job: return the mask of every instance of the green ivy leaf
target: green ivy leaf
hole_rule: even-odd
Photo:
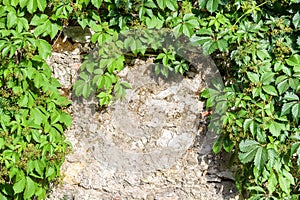
[[[177,39],[183,32],[183,24],[178,24],[178,25],[174,27],[173,31],[174,33],[174,35]]]
[[[229,153],[230,152],[231,152],[234,147],[234,144],[232,140],[228,137],[229,138],[225,138],[224,140],[223,147],[225,151]]]
[[[268,162],[269,167],[273,168],[273,167],[275,163],[276,159],[278,156],[276,152],[273,148],[269,148],[267,151],[268,153],[268,157],[269,161]]]
[[[219,40],[217,40],[218,47],[220,50],[220,51],[224,52],[228,47],[228,45],[227,40],[223,39]]]
[[[291,185],[295,185],[295,179],[291,173],[285,169],[283,169],[282,172],[284,176],[289,182]]]
[[[25,29],[25,31],[28,31],[29,27],[27,19],[23,18],[19,18],[17,24],[17,30],[18,32],[22,32],[23,29]]]
[[[53,167],[49,166],[50,167],[46,168],[46,174],[45,174],[47,178],[49,177],[53,177],[51,176],[55,175],[55,169]]]
[[[146,19],[146,23],[147,27],[151,29],[154,28],[158,29],[162,28],[164,22],[156,17],[154,16],[150,18],[148,16]]]
[[[31,198],[35,193],[35,184],[34,182],[31,178],[27,176],[26,179],[26,185],[24,193],[24,198],[27,199]]]
[[[10,5],[11,3],[11,6],[15,7],[19,4],[19,0],[11,0]]]
[[[280,135],[281,131],[285,129],[285,125],[274,121],[272,122],[271,123],[269,127],[270,132],[271,132],[274,137],[278,137]]]
[[[291,66],[299,66],[300,64],[300,55],[296,54],[294,56],[293,54],[290,58],[286,59],[287,64]]]
[[[33,79],[35,86],[35,87],[40,88],[42,86],[47,86],[48,84],[49,83],[47,78],[44,73],[38,72],[36,74],[35,72]]]
[[[209,96],[211,96],[208,88],[206,88],[203,92],[202,90],[200,97],[202,98],[206,98],[207,99],[211,97]]]
[[[244,123],[243,124],[243,128],[244,132],[246,132],[250,126],[250,125],[253,121],[253,119],[245,119]]]
[[[93,80],[93,84],[96,84],[96,85],[98,89],[102,89],[104,87],[105,83],[105,79],[103,75],[99,75],[95,76]],[[95,83],[94,82],[95,80]]]
[[[289,86],[296,91],[299,91],[300,89],[300,82],[299,78],[289,78]]]
[[[2,51],[2,55],[3,57],[7,56],[7,55],[10,50],[10,45],[5,47],[4,47]]]
[[[208,0],[198,0],[199,8],[201,9],[205,8],[207,1]]]
[[[138,39],[132,39],[130,44],[129,45],[131,50],[134,54],[135,55],[136,55],[140,52],[143,54],[145,50],[145,48],[142,44],[142,42]]]
[[[36,189],[36,193],[35,194],[38,198],[39,199],[46,199],[47,195],[46,191],[48,191],[44,188],[38,187]]]
[[[156,0],[159,7],[159,8],[164,9],[165,9],[166,5],[166,1],[169,1],[167,0]]]
[[[94,63],[90,62],[85,62],[81,65],[84,65],[87,70],[90,74],[93,74],[94,68],[95,67]]]
[[[220,0],[208,0],[206,6],[207,10],[212,13],[213,12],[217,10],[219,3],[220,5]]]
[[[41,110],[37,108],[34,108],[30,110],[30,118],[33,119],[34,123],[38,125],[40,125],[46,117],[41,111]]]
[[[54,124],[60,120],[60,116],[61,117],[59,112],[57,111],[55,111],[50,114],[50,118],[51,124]]]
[[[30,25],[37,26],[42,24],[46,21],[48,20],[48,16],[44,14],[40,14],[42,15],[34,15],[32,19],[31,20]]]
[[[22,179],[17,182],[13,185],[13,189],[16,194],[19,193],[23,192],[25,188],[26,182],[26,180],[24,176]]]
[[[52,41],[53,39],[56,35],[57,35],[59,30],[61,30],[61,26],[57,25],[59,24],[52,23],[49,30],[49,34]]]
[[[131,89],[131,85],[127,82],[121,82],[120,85],[125,89]]]
[[[81,72],[79,75],[80,79],[81,78],[86,82],[88,82],[90,78],[90,76],[84,72]]]
[[[67,127],[70,127],[72,124],[72,117],[67,113],[63,112],[61,115],[60,122],[64,123]]]
[[[262,86],[263,91],[264,91],[268,94],[275,96],[278,96],[278,93],[275,87],[271,85],[266,85]]]
[[[287,92],[284,96],[283,100],[284,99],[290,101],[299,101],[299,99],[298,95],[297,95],[292,92]]]
[[[39,0],[28,0],[27,5],[27,9],[30,14],[33,14],[37,9],[37,1]]]
[[[47,26],[47,22],[43,23],[45,24],[40,25],[34,29],[34,36],[37,37],[42,34],[48,33],[47,32],[49,27]]]
[[[17,22],[17,17],[15,13],[13,12],[9,12],[7,16],[7,28],[9,28],[9,29],[14,26]]]
[[[219,136],[216,142],[214,143],[213,148],[212,148],[214,153],[216,154],[220,152],[222,148],[223,144],[224,137],[223,136]]]
[[[292,21],[296,29],[299,28],[300,24],[300,16],[299,12],[297,12],[292,19]]]
[[[206,43],[207,42],[212,41],[212,38],[209,36],[203,36],[199,37],[194,35],[192,36],[190,41],[195,44],[198,45],[202,45]]]
[[[34,163],[35,168],[34,166],[35,171],[40,175],[41,178],[43,176],[45,167],[46,167],[45,164],[46,163],[41,160],[35,160]]]
[[[144,2],[145,7],[152,8],[157,8],[157,7],[153,1],[154,0],[149,0]]]
[[[254,199],[258,199],[257,200],[262,198],[266,192],[262,187],[258,186],[250,186],[252,187],[248,187],[247,190],[254,191],[256,192],[254,193],[261,193],[263,194],[258,194],[251,196],[253,197],[257,197]]]
[[[280,174],[279,175],[279,180],[278,178],[279,182],[279,184],[280,188],[287,194],[290,194],[290,186],[289,181]]]
[[[41,12],[45,12],[44,11],[47,6],[47,1],[45,0],[37,0],[37,6]]]
[[[178,7],[177,0],[166,0],[166,7],[173,11],[177,11]]]
[[[3,200],[8,200],[7,197],[5,197],[0,191],[0,199]]]
[[[109,75],[105,75],[107,76],[104,76],[105,81],[105,85],[104,85],[106,89],[106,90],[110,90],[112,86],[112,82],[113,84],[111,77]]]
[[[243,140],[239,145],[239,147],[242,152],[246,152],[250,150],[252,150],[257,148],[259,144],[258,142],[253,140],[250,140],[246,139],[248,140]]]
[[[3,138],[0,138],[0,150],[4,147],[5,143],[6,143]]]
[[[88,98],[90,96],[91,92],[91,88],[89,83],[85,83],[82,88],[82,94],[84,98]]]
[[[295,103],[297,104],[293,105],[292,109],[292,113],[293,117],[297,122],[300,117],[300,104],[299,103]]]
[[[197,33],[195,34],[200,35],[205,35],[214,36],[213,32],[212,32],[211,28],[201,28],[195,32]]]
[[[270,56],[267,50],[257,50],[256,52],[257,56],[261,59],[259,60],[264,60],[268,58],[270,58]]]
[[[205,42],[202,47],[203,47],[204,54],[207,55],[211,54],[216,50],[218,49],[218,45],[217,41],[210,40],[210,41]]]
[[[259,81],[259,75],[255,73],[251,72],[247,72],[247,75],[250,81],[254,83],[258,83]]]
[[[42,39],[40,39],[36,41],[36,44],[38,48],[39,55],[44,59],[45,59],[49,56],[51,55],[52,51],[52,46],[46,41]]]
[[[119,82],[115,84],[114,87],[114,93],[116,98],[120,99],[124,94],[123,88],[121,87]]]
[[[27,5],[28,0],[19,0],[20,2],[20,7],[23,8]]]
[[[194,34],[194,29],[193,25],[191,25],[188,23],[184,23],[182,26],[182,33],[187,36],[190,37]]]
[[[256,137],[257,141],[261,143],[266,143],[266,135],[265,131],[263,131],[259,126],[257,130]]]
[[[241,162],[245,164],[246,163],[248,163],[252,161],[256,155],[257,149],[260,147],[258,142],[257,142],[253,140],[243,140],[239,145],[240,151],[238,156]]]
[[[18,105],[21,107],[27,107],[28,100],[28,96],[27,95],[23,95],[22,97],[21,95],[19,102],[18,100]]]
[[[92,3],[98,10],[102,4],[102,0],[91,0]]]
[[[100,106],[107,105],[109,105],[110,101],[111,101],[112,95],[109,94],[104,92],[102,92],[97,96],[100,100]]]
[[[283,116],[291,112],[290,111],[290,110],[293,105],[297,103],[295,102],[289,102],[284,104],[283,105],[281,111],[281,116]]]
[[[260,82],[264,85],[266,85],[272,83],[270,82],[274,82],[274,79],[275,73],[271,72],[265,72],[261,75]]]
[[[256,154],[254,160],[254,165],[259,169],[257,170],[262,171],[263,168],[265,163],[266,163],[267,159],[268,159],[268,155],[266,149],[262,147],[259,147],[256,152]]]
[[[289,79],[287,79],[283,81],[278,84],[277,87],[278,90],[280,95],[287,91],[290,86],[288,80]]]
[[[184,15],[183,19],[185,23],[186,24],[194,29],[194,28],[198,28],[199,24],[199,22],[197,18],[192,14],[188,14]]]
[[[247,152],[242,153],[240,152],[238,156],[239,160],[244,164],[251,162],[254,158],[256,154],[256,149],[252,149],[254,150],[251,150]]]

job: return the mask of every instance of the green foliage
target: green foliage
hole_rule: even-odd
[[[179,54],[187,49],[180,46],[180,41],[189,40],[193,46],[202,46],[203,53],[212,55],[224,78],[225,88],[217,81],[200,95],[206,100],[207,109],[213,108],[210,126],[219,136],[213,147],[213,151],[217,153],[223,149],[232,154],[232,163],[240,167],[236,175],[236,186],[248,199],[298,199],[300,192],[299,172],[300,156],[299,122],[300,112],[300,36],[300,0],[274,0],[201,0],[197,1],[151,0],[118,1],[114,0],[12,0],[3,0],[0,5],[0,48],[1,66],[0,99],[1,125],[0,134],[1,168],[0,199],[31,199],[35,196],[41,199],[45,197],[48,183],[57,177],[67,146],[62,132],[72,123],[70,117],[63,110],[68,104],[65,98],[60,96],[57,90],[59,84],[51,76],[51,71],[44,61],[51,53],[51,45],[47,42],[54,39],[63,28],[69,24],[77,24],[84,28],[90,28],[94,33],[90,41],[99,45],[98,49],[87,57],[81,68],[80,76],[74,86],[75,94],[85,96],[96,95],[99,99],[100,105],[108,105],[113,99],[124,97],[126,89],[131,88],[128,83],[120,81],[118,74],[125,66],[126,60],[138,57],[152,56],[156,58],[156,73],[168,76],[171,71],[185,75],[190,65]],[[165,28],[172,30],[163,37],[159,36]]]
[[[220,68],[224,71],[227,80],[225,89],[217,95],[210,95],[209,90],[202,96],[207,98],[207,107],[215,107],[214,112],[219,112],[218,105],[225,103],[215,98],[221,95],[227,99],[227,110],[222,119],[222,130],[219,137],[214,146],[214,151],[219,152],[222,148],[233,155],[233,163],[240,165],[236,178],[237,187],[244,192],[249,199],[298,199],[300,194],[299,165],[299,93],[300,89],[299,70],[299,45],[295,45],[299,36],[298,12],[300,4],[287,1],[271,1],[267,2],[253,1],[234,1],[234,4],[226,4],[223,9],[221,20],[215,20],[220,13],[216,13],[216,17],[207,17],[214,20],[207,21],[206,28],[199,29],[198,33],[192,38],[194,43],[201,44],[205,50],[205,43],[210,42],[212,36],[214,42],[218,41],[218,37],[226,39],[226,55],[230,56],[230,60],[224,58],[228,65],[220,63]],[[222,48],[216,44],[213,48],[208,49],[207,53],[211,53],[217,49],[221,50],[218,54],[222,56]]]
[[[155,73],[168,77],[170,71],[183,74],[189,69],[188,63],[177,55],[174,49],[175,47],[180,51],[179,45],[169,46],[167,41],[176,40],[176,36],[172,35],[167,35],[171,33],[157,30],[147,30],[139,29],[141,30],[129,31],[124,30],[117,35],[119,36],[110,36],[105,42],[102,40],[100,41],[102,45],[99,45],[97,50],[90,54],[85,60],[81,67],[80,71],[79,78],[74,85],[75,93],[78,96],[82,96],[86,98],[93,94],[99,98],[100,106],[109,105],[112,100],[122,98],[126,95],[126,89],[130,88],[129,84],[120,80],[117,74],[124,68],[124,62],[138,56],[145,56],[146,51],[150,49],[156,53],[150,55],[152,56],[156,56],[156,62]],[[158,54],[158,52],[162,47],[162,52]],[[157,39],[152,36],[157,35]],[[93,40],[96,42],[100,40]],[[163,48],[165,46],[169,49]]]
[[[221,0],[198,0],[199,2],[199,8],[206,8],[209,12],[213,12],[217,10],[218,9],[218,5],[221,4]]]
[[[70,103],[65,97],[61,97],[57,89],[59,84],[55,79],[51,78],[51,71],[45,62],[38,55],[31,60],[21,59],[19,65],[15,64],[13,59],[8,59],[2,58],[2,63],[0,75],[1,76],[0,119],[0,130],[1,138],[0,142],[1,162],[0,192],[4,199],[31,199],[34,195],[39,198],[45,198],[48,187],[47,183],[59,176],[60,171],[60,167],[64,159],[65,153],[67,149],[67,144],[63,133],[66,128],[71,125],[71,117],[61,109]]]
[[[71,125],[72,121],[71,117],[64,110],[70,103],[65,97],[61,96],[58,90],[60,85],[56,79],[52,78],[52,72],[45,60],[51,54],[52,48],[45,38],[41,38],[49,35],[52,40],[61,28],[58,22],[49,19],[48,15],[40,13],[45,11],[48,3],[46,0],[33,0],[11,1],[5,0],[0,3],[0,50],[1,54],[0,79],[0,167],[0,199],[44,199],[49,188],[49,183],[57,181],[60,174],[60,167],[64,160],[65,155],[70,144],[65,139],[64,130]]]
[[[124,55],[116,53],[119,51],[120,43],[116,43],[116,46],[104,46],[89,55],[89,56],[84,62],[81,67],[81,73],[79,74],[79,78],[74,85],[76,95],[79,96],[81,95],[86,98],[92,94],[90,93],[96,94],[100,101],[100,105],[108,105],[112,99],[114,94],[116,98],[120,98],[124,97],[125,93],[125,89],[130,88],[128,83],[120,81],[116,73],[122,70],[124,66]]]

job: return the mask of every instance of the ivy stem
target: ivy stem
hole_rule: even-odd
[[[235,23],[234,22],[233,27],[245,16],[250,13],[256,8],[258,8],[264,5],[265,4],[270,2],[271,1],[266,1],[253,8],[244,13],[243,15],[239,17]]]

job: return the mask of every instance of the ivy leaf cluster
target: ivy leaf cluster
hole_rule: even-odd
[[[42,0],[23,0],[21,1],[2,1],[0,4],[0,58],[1,62],[0,71],[0,187],[0,199],[45,199],[51,182],[57,181],[60,176],[60,168],[71,145],[65,138],[64,131],[72,124],[72,118],[65,110],[71,102],[65,97],[60,95],[59,91],[60,85],[58,81],[52,77],[52,69],[47,65],[46,60],[51,54],[52,48],[48,41],[56,36],[61,28],[60,22],[52,19],[49,15],[43,14],[46,10],[47,6],[50,1]]]

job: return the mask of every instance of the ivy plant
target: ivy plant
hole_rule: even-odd
[[[60,86],[59,82],[52,77],[52,71],[46,62],[46,58],[51,55],[52,48],[48,38],[42,38],[49,36],[51,40],[56,36],[61,28],[60,22],[49,18],[52,16],[44,14],[48,3],[46,0],[28,0],[23,1],[2,1],[0,4],[0,58],[1,62],[0,71],[0,167],[0,199],[45,199],[49,188],[49,183],[59,182],[60,172],[60,168],[71,144],[67,142],[63,132],[71,125],[72,121],[71,117],[65,110],[70,103],[66,97],[61,96],[58,90]]]
[[[44,199],[49,183],[59,177],[59,169],[65,155],[68,144],[63,133],[71,123],[71,117],[64,111],[69,103],[66,98],[59,95],[59,83],[51,77],[51,71],[44,60],[51,54],[51,44],[60,34],[64,27],[77,24],[83,28],[90,28],[93,33],[91,40],[98,48],[85,59],[74,87],[75,94],[87,97],[94,95],[98,96],[100,105],[108,105],[115,98],[122,98],[130,84],[120,80],[118,74],[124,67],[128,59],[139,57],[154,56],[157,64],[156,72],[166,76],[172,71],[184,75],[190,64],[180,57],[180,41],[186,38],[195,46],[201,46],[203,53],[211,55],[223,76],[224,88],[215,83],[201,94],[212,113],[210,127],[223,127],[214,130],[218,137],[212,149],[216,154],[223,149],[232,155],[231,164],[237,165],[236,186],[245,198],[254,199],[298,199],[300,194],[299,160],[299,126],[300,106],[299,102],[300,44],[300,0],[294,0],[194,0],[148,0],[121,1],[113,0],[5,0],[0,3],[0,57],[1,61],[0,102],[0,144],[1,158],[0,199]],[[165,28],[170,31],[164,39],[157,37],[157,32]],[[138,34],[141,29],[143,34]],[[213,116],[223,114],[218,117]]]

